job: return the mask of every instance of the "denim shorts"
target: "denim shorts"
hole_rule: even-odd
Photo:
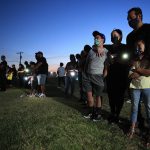
[[[84,88],[86,92],[88,92],[92,91],[94,95],[98,96],[102,96],[103,95],[104,85],[103,76],[101,75],[96,75],[98,74],[94,75],[96,74],[84,74],[82,80],[83,78],[83,88]]]
[[[46,79],[47,75],[45,74],[38,74],[37,77],[38,85],[45,85],[46,81]]]

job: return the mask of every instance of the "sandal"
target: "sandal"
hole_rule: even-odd
[[[127,134],[127,137],[128,135],[129,139],[132,139],[134,134],[135,134],[135,129],[133,128],[131,128]]]

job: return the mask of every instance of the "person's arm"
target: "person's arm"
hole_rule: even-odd
[[[24,73],[25,71],[23,69],[22,71],[18,71],[18,73]]]
[[[57,70],[57,76],[59,73],[59,67]]]
[[[68,72],[68,68],[69,62],[66,64],[65,70],[66,74]]]
[[[106,59],[104,63],[104,64],[103,77],[105,78],[107,76],[108,72],[109,62],[108,64],[108,59]]]
[[[34,69],[37,69],[44,63],[40,62],[39,62],[35,67]]]
[[[38,69],[40,66],[48,64],[47,63],[47,62],[44,56],[42,59],[41,57],[41,61],[37,63],[37,66],[36,64],[35,69]]]
[[[24,73],[25,71],[26,70],[22,68],[21,70],[18,70],[18,73]]]
[[[143,76],[150,76],[150,69],[139,68],[134,70],[133,71]]]
[[[85,73],[87,73],[89,61],[90,59],[90,57],[91,53],[90,55],[91,51],[90,51],[87,56],[85,60],[84,68],[83,69]]]
[[[132,73],[128,76],[130,79],[138,79],[140,76],[141,75],[135,72],[134,72]]]

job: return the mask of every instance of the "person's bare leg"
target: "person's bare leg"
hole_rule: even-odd
[[[87,111],[84,117],[87,118],[91,118],[93,114],[93,111],[94,107],[93,109],[94,105],[94,101],[93,96],[91,91],[89,91],[88,93],[87,91],[87,96],[88,106]]]
[[[132,139],[135,132],[135,129],[136,123],[132,122],[130,129],[127,136],[131,139],[131,137]]]
[[[89,107],[93,107],[94,105],[94,101],[93,96],[91,91],[89,91],[88,93],[87,91],[88,104]]]
[[[44,95],[45,93],[45,85],[41,85],[41,91]]]

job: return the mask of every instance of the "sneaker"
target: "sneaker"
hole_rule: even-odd
[[[19,96],[21,97],[19,98],[22,98],[26,96],[23,94]]]
[[[42,98],[46,97],[46,95],[42,93],[42,94],[39,95],[40,98]]]
[[[130,104],[131,102],[131,100],[129,99],[125,102]]]
[[[37,97],[33,94],[30,94],[29,97]]]
[[[92,115],[92,113],[89,113],[89,114],[82,116],[87,119],[91,119]]]
[[[36,93],[35,94],[34,93],[35,97],[40,97],[38,96],[42,94],[40,93],[41,94]]]
[[[44,93],[35,93],[35,97],[39,97]]]
[[[91,121],[95,122],[100,121],[102,117],[101,116],[99,113],[98,115],[97,115],[91,119],[93,120]]]

